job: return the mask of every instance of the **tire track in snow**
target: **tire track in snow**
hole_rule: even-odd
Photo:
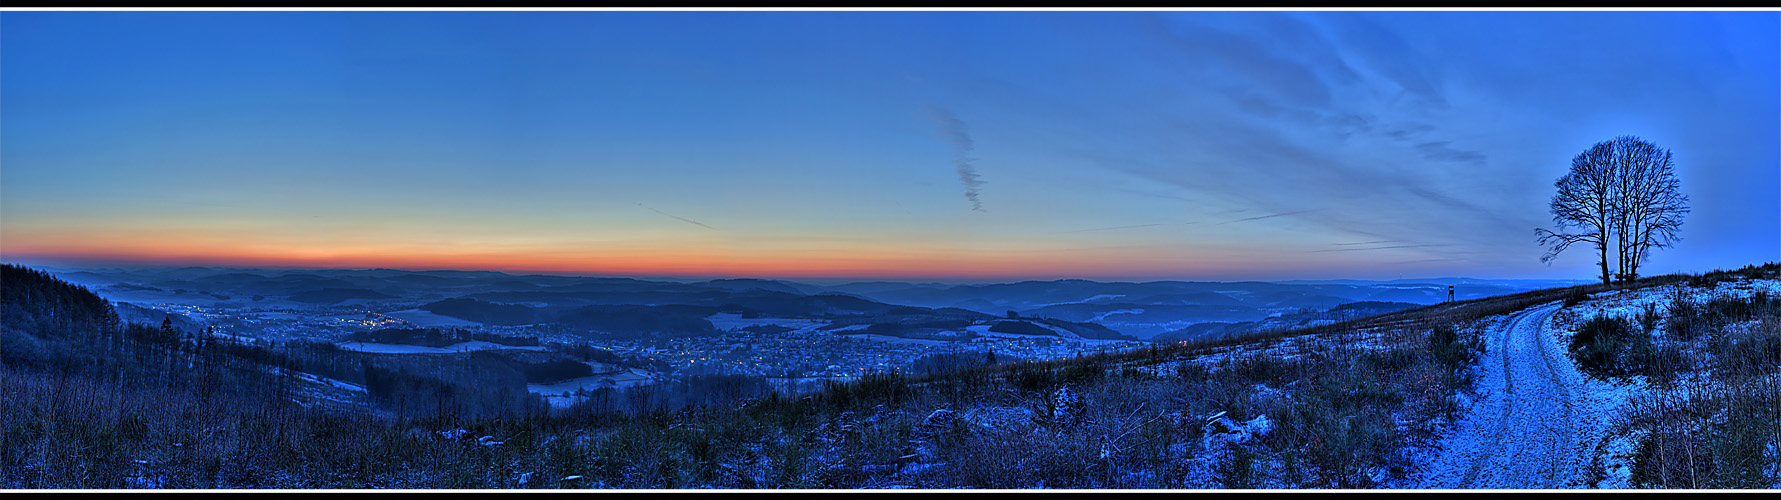
[[[1577,427],[1579,384],[1583,380],[1556,337],[1548,333],[1546,326],[1552,313],[1560,307],[1555,303],[1522,310],[1486,332],[1488,344],[1494,347],[1480,364],[1479,389],[1484,395],[1459,424],[1454,435],[1443,441],[1443,452],[1425,471],[1422,487],[1442,489],[1547,489],[1568,487],[1580,477],[1581,453],[1588,445],[1580,441]]]
[[[1577,434],[1573,409],[1578,406],[1569,382],[1563,370],[1570,370],[1572,375],[1576,374],[1577,368],[1563,350],[1554,352],[1553,348],[1558,346],[1547,335],[1544,326],[1548,322],[1550,310],[1540,316],[1527,340],[1539,349],[1546,368],[1539,374],[1546,379],[1547,386],[1555,390],[1553,401],[1559,404],[1557,408],[1549,407],[1545,410],[1558,412],[1556,432],[1548,442],[1548,468],[1543,488],[1557,488],[1565,486],[1575,469],[1578,455],[1569,452]]]

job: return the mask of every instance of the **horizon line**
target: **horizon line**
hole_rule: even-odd
[[[1383,282],[1445,280],[1589,282],[1591,278],[1483,278],[1468,276],[1429,276],[1382,278],[1242,278],[1230,279],[1174,277],[1141,278],[1131,277],[1050,277],[884,276],[818,276],[780,277],[704,274],[662,274],[551,270],[506,269],[427,268],[345,266],[333,267],[321,266],[147,263],[97,263],[91,264],[3,259],[0,263],[41,268],[52,268],[70,271],[199,269],[241,271],[311,271],[344,272],[392,271],[410,273],[444,272],[491,273],[512,276],[546,276],[584,278],[611,278],[670,281],[760,280],[812,284],[838,284],[884,282],[919,284],[978,285],[1034,282],[1085,281],[1100,283],[1142,283],[1165,282],[1238,283],[1248,282],[1279,283],[1304,282]]]

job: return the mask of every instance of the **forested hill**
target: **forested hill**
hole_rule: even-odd
[[[13,333],[39,338],[61,340],[88,340],[109,335],[120,327],[118,316],[108,302],[82,287],[70,284],[42,271],[8,264],[0,268],[0,327],[8,331],[6,338],[13,338]]]

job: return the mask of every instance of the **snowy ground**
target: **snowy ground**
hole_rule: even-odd
[[[1077,334],[1057,327],[1037,322],[1030,322],[1034,325],[1051,331],[1053,335],[1032,335],[1028,334],[990,331],[994,323],[983,324],[968,326],[965,330],[980,337],[1007,339],[1052,339],[1061,342],[1066,342],[1095,347],[1142,347],[1150,345],[1145,342],[1137,342],[1129,340],[1109,339],[1091,339],[1083,338]]]
[[[1645,304],[1654,304],[1660,313],[1666,311],[1668,306],[1679,297],[1700,304],[1716,297],[1737,298],[1747,298],[1760,291],[1772,296],[1781,296],[1781,280],[1755,280],[1742,279],[1716,283],[1713,288],[1692,288],[1680,283],[1635,290],[1625,290],[1592,294],[1588,300],[1559,315],[1558,324],[1563,327],[1573,327],[1599,314],[1633,320],[1641,313]]]
[[[1487,347],[1477,367],[1477,400],[1456,425],[1455,432],[1442,442],[1440,455],[1421,472],[1419,489],[1552,489],[1587,487],[1589,458],[1606,434],[1610,421],[1631,394],[1630,389],[1585,377],[1564,352],[1570,332],[1552,327],[1552,317],[1561,307],[1555,303],[1538,306],[1498,319],[1484,331]]]
[[[410,309],[385,313],[385,316],[396,318],[423,327],[475,327],[484,326],[480,323],[436,314],[431,312],[418,309]]]
[[[527,384],[528,391],[546,398],[553,407],[567,407],[579,401],[575,394],[579,390],[593,391],[603,388],[621,389],[655,382],[654,375],[646,371],[633,368],[625,368],[599,363],[588,363],[597,370],[618,368],[622,370],[548,384]]]
[[[1781,280],[1763,279],[1738,279],[1718,282],[1711,288],[1692,288],[1680,283],[1640,290],[1599,293],[1592,295],[1590,300],[1576,306],[1571,317],[1562,319],[1570,322],[1570,328],[1599,314],[1633,320],[1643,313],[1645,305],[1652,304],[1664,319],[1658,323],[1657,335],[1664,336],[1668,324],[1667,307],[1678,299],[1703,304],[1714,298],[1748,298],[1759,292],[1781,297]],[[1631,488],[1633,456],[1640,443],[1649,433],[1647,429],[1622,425],[1609,430],[1612,434],[1602,441],[1596,451],[1603,478],[1592,487],[1606,489]],[[1631,392],[1627,397],[1688,400],[1692,391],[1701,387],[1711,387],[1715,383],[1707,381],[1704,370],[1697,368],[1696,372],[1680,374],[1675,384],[1667,386],[1652,383],[1641,376],[1632,377]],[[1771,472],[1765,471],[1771,478],[1781,474],[1781,460],[1776,460]],[[1727,326],[1727,330],[1751,327],[1752,322]],[[1709,356],[1694,359],[1703,365],[1712,363]],[[1774,486],[1781,489],[1781,482]]]
[[[1585,302],[1565,309],[1555,302],[1495,319],[1484,331],[1488,345],[1476,368],[1476,399],[1412,487],[1423,489],[1537,489],[1626,487],[1632,451],[1639,435],[1616,435],[1613,424],[1634,397],[1656,390],[1639,377],[1630,382],[1614,383],[1584,376],[1565,351],[1578,324],[1598,314],[1633,319],[1648,304],[1655,304],[1660,312],[1677,297],[1701,303],[1713,297],[1747,297],[1758,291],[1781,294],[1781,280],[1740,280],[1719,283],[1712,289],[1692,289],[1683,284],[1594,294]],[[1609,480],[1591,484],[1590,461],[1597,459]]]

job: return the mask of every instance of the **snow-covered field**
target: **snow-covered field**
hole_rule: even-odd
[[[303,372],[291,372],[294,377],[312,383],[355,392],[364,392],[367,390],[362,386],[330,378],[323,377]]]
[[[435,314],[427,311],[416,309],[388,312],[383,315],[403,320],[422,327],[473,327],[482,326],[481,323]]]
[[[1652,305],[1666,319],[1660,320],[1657,335],[1662,336],[1667,325],[1667,307],[1677,299],[1702,304],[1713,298],[1748,298],[1760,292],[1772,297],[1781,295],[1781,280],[1763,279],[1741,279],[1716,283],[1713,288],[1692,288],[1680,283],[1640,290],[1592,294],[1591,299],[1574,307],[1570,328],[1573,332],[1577,325],[1599,314],[1635,321],[1647,305]],[[1604,477],[1591,487],[1605,489],[1630,488],[1632,484],[1633,457],[1641,441],[1649,434],[1648,430],[1637,428],[1611,428],[1595,451]],[[1624,400],[1635,398],[1685,401],[1695,397],[1692,391],[1710,385],[1702,372],[1682,374],[1678,383],[1665,387],[1650,382],[1643,376],[1632,377]],[[1763,472],[1771,477],[1781,475],[1781,460],[1776,460],[1774,467]],[[1697,359],[1697,363],[1711,363],[1710,357]],[[1729,328],[1743,328],[1746,324]],[[1781,482],[1773,486],[1781,489]]]
[[[1599,314],[1626,319],[1635,319],[1646,304],[1654,304],[1660,312],[1678,298],[1702,303],[1714,297],[1747,298],[1759,291],[1765,292],[1771,296],[1781,296],[1781,280],[1736,280],[1717,283],[1714,288],[1691,288],[1681,283],[1636,290],[1626,290],[1593,294],[1589,300],[1572,307],[1570,312],[1560,316],[1560,326],[1572,327]]]
[[[321,405],[333,407],[350,407],[370,411],[373,405],[365,387],[335,379],[298,371],[287,370],[283,368],[273,368],[274,373],[284,374],[307,384],[295,385],[293,392],[294,400],[299,404],[306,407]]]
[[[212,338],[219,340],[237,343],[240,344],[254,344],[260,342],[257,338],[236,335],[228,333],[214,332],[210,334]]]
[[[527,384],[528,391],[544,396],[553,407],[564,407],[572,405],[579,400],[574,394],[579,390],[593,391],[603,388],[611,388],[620,389],[654,382],[653,374],[632,367],[616,373],[605,373],[548,384]],[[610,365],[591,363],[597,371]]]
[[[1132,309],[1122,309],[1106,312],[1099,314],[1094,317],[1089,319],[1089,322],[1104,322],[1109,316],[1116,315],[1127,314],[1136,315],[1145,313],[1145,309],[1139,308],[1134,308]]]

